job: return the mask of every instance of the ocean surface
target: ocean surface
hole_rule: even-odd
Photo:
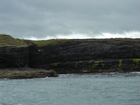
[[[107,74],[60,74],[59,77],[55,78],[46,78],[26,79],[22,79],[18,80],[14,79],[13,80],[5,79],[0,79],[0,105],[140,105],[140,73],[136,72],[132,72],[134,73],[122,73],[117,74],[113,73]]]

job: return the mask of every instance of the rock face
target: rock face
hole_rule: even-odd
[[[61,73],[84,73],[89,72],[87,73],[96,72],[114,72],[118,71],[120,72],[139,71],[140,69],[140,40],[138,39],[87,39],[82,39],[80,40],[72,40],[60,41],[59,43],[50,45],[40,46],[40,47],[36,45],[30,46],[29,63],[29,67],[52,69],[56,70],[56,72]]]
[[[0,34],[0,69],[3,68],[16,67],[18,68],[28,66],[29,54],[29,48],[27,44],[23,42],[25,41],[17,39],[16,39],[8,35],[2,34]]]
[[[0,47],[0,68],[5,68],[14,67],[21,68],[19,67],[24,67],[28,66],[29,50],[27,46],[18,47],[10,46],[3,46],[5,47]]]
[[[12,69],[8,70],[0,70],[0,78],[16,79],[27,79],[36,78],[51,77],[56,77],[59,75],[53,70],[48,70],[50,71],[44,70],[32,70],[34,69],[30,70],[32,69],[27,70],[29,69],[23,70],[18,70],[20,69],[16,70],[10,70]]]
[[[0,44],[0,69],[3,68],[15,67],[16,68],[27,67],[36,68],[53,69],[58,73],[85,73],[106,72],[123,72],[136,71],[140,71],[140,39],[68,39],[70,40],[64,39],[58,39],[39,41],[30,41],[22,40],[22,44],[24,41],[24,45],[17,46],[19,43],[19,41],[21,45],[21,40],[16,41],[18,40],[13,39],[11,40],[13,41],[15,40],[15,43],[11,42],[14,45],[6,45],[6,42],[2,43],[2,41],[6,39],[3,38]]]

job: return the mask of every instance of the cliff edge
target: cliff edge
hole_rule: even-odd
[[[0,42],[0,68],[15,67],[27,67],[36,68],[53,69],[58,73],[86,73],[107,72],[123,72],[140,71],[140,39],[119,38],[113,39],[56,39],[46,40],[32,41],[28,40],[12,39],[16,42],[12,45],[11,42],[9,47],[9,42],[2,42],[4,39],[0,38],[1,42]]]

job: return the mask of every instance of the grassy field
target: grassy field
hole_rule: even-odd
[[[118,43],[125,42],[130,43],[128,42],[136,43],[140,43],[140,39],[124,38],[118,38],[102,39],[58,39],[42,40],[36,40],[38,41],[32,40],[16,39],[12,37],[9,35],[4,34],[0,34],[0,47],[5,46],[18,46],[16,47],[21,46],[26,46],[35,45],[39,47],[51,45],[61,44],[64,43],[64,44],[68,42],[72,43],[75,42],[85,43],[89,43],[93,44],[91,43],[101,42]]]
[[[40,47],[43,46],[51,45],[55,45],[61,43],[67,42],[69,40],[67,39],[52,39],[48,40],[44,40],[32,41],[33,43]]]
[[[23,41],[25,40],[17,39],[16,39],[12,37],[9,35],[4,34],[0,34],[0,47],[7,46],[18,46],[16,47],[21,46],[27,46],[27,44]]]

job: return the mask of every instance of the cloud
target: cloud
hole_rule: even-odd
[[[43,38],[29,37],[24,37],[24,39],[35,40],[42,40],[55,39],[88,39],[92,37],[82,34],[73,34],[75,33],[68,35],[58,35],[54,37],[50,36],[45,37]]]
[[[98,37],[100,34],[100,37],[105,37],[104,33],[112,33],[112,37],[116,35],[117,34],[121,34],[121,36],[125,36],[125,33],[134,32],[140,32],[140,20],[139,22],[140,15],[140,11],[139,13],[140,7],[139,5],[140,1],[138,0],[126,0],[128,1],[122,0],[86,0],[88,1],[82,0],[5,0],[1,0],[0,3],[0,33],[4,33],[12,35],[13,37],[17,37],[21,38],[30,37],[39,39],[44,38],[52,38],[72,36],[75,37],[79,37],[78,35],[90,37]]]
[[[117,34],[107,33],[103,33],[100,35],[98,35],[94,38],[140,38],[140,32],[127,32],[122,34],[115,33]]]
[[[126,32],[121,34],[117,33],[105,33],[99,34],[95,36],[93,34],[93,37],[89,36],[85,34],[77,34],[75,33],[67,35],[58,35],[54,37],[52,36],[47,36],[43,38],[38,38],[30,36],[32,37],[24,37],[24,39],[35,40],[41,40],[56,39],[92,39],[90,38],[94,39],[98,39],[113,38],[140,38],[140,32]]]

